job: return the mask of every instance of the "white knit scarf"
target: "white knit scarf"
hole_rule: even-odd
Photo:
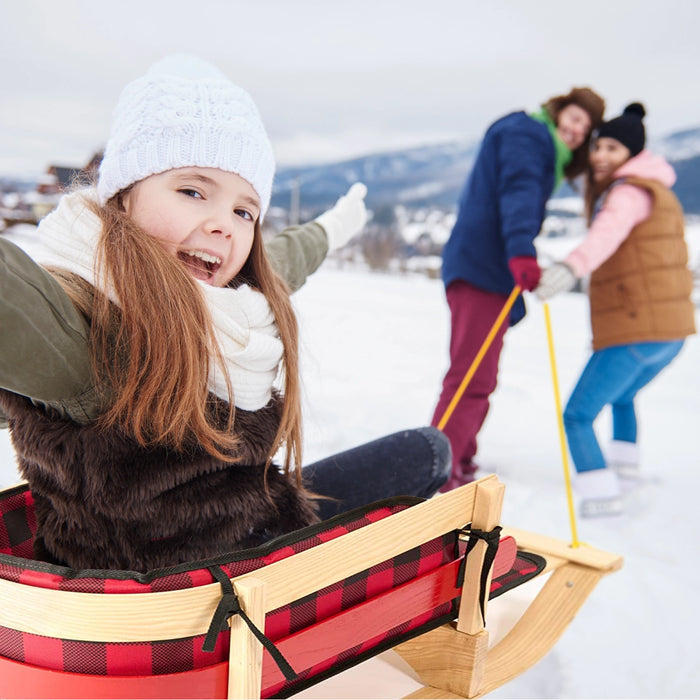
[[[264,295],[244,284],[236,289],[215,287],[199,282],[212,318],[217,340],[222,351],[237,407],[246,410],[258,410],[269,402],[273,385],[278,373],[283,349],[273,313]],[[108,296],[114,303],[120,303],[111,287],[106,290],[104,280],[96,280],[94,266],[95,251],[102,227],[101,220],[87,207],[85,198],[96,200],[96,194],[92,188],[64,196],[55,210],[40,222],[38,230],[43,250],[37,257],[38,264],[59,267],[80,276]],[[209,382],[209,389],[223,400],[228,400],[225,376],[216,362],[212,361]]]

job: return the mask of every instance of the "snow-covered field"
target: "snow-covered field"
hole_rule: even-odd
[[[625,556],[623,570],[603,579],[555,648],[542,662],[490,697],[514,698],[700,698],[700,671],[695,655],[695,634],[700,615],[696,534],[700,527],[695,487],[700,486],[700,459],[694,436],[700,422],[700,339],[691,337],[676,362],[640,394],[638,402],[645,483],[627,496],[627,513],[619,518],[578,521],[579,540]],[[329,260],[295,297],[302,333],[307,462],[400,429],[428,423],[446,366],[449,322],[441,282],[418,276],[394,276],[336,269]],[[503,524],[571,541],[542,305],[529,297],[527,319],[506,336],[498,387],[479,443],[479,462],[485,471],[496,473],[506,485]],[[301,694],[304,698],[396,698],[414,691],[419,683],[399,672],[403,663],[389,652]],[[566,294],[550,303],[562,398],[564,402],[590,352],[586,299],[581,294]],[[536,584],[528,584],[489,605],[489,630],[495,639],[535,592]],[[0,487],[18,480],[7,434],[0,432]],[[700,227],[690,227],[691,261],[698,261]],[[610,434],[608,412],[597,423],[603,442]],[[570,247],[573,242],[556,239],[556,247]],[[26,231],[16,240],[31,245]],[[565,250],[546,250],[556,258]]]

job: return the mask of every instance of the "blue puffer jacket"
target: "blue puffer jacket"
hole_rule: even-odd
[[[545,213],[545,206],[554,186],[555,152],[552,138],[546,125],[532,119],[524,112],[515,112],[496,121],[487,131],[460,199],[458,218],[443,251],[442,277],[446,287],[454,280],[460,279],[485,290],[508,295],[515,284],[507,263],[511,257],[536,254],[534,240],[540,230]],[[525,306],[521,296],[512,308],[510,323],[515,324],[525,316]]]

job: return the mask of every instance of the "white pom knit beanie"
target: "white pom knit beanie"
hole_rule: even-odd
[[[100,167],[97,188],[99,202],[103,204],[119,191],[148,176],[176,168],[197,166],[216,168],[239,175],[251,184],[260,198],[262,218],[269,205],[275,166],[273,150],[256,106],[248,93],[234,84],[214,66],[196,57],[180,54],[167,57],[154,64],[145,75],[129,83],[122,91],[114,111],[111,131]]]

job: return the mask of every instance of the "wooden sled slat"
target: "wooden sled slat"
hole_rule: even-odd
[[[425,687],[403,697],[408,698],[412,698],[429,700],[454,699],[463,700],[463,696],[451,693],[448,691],[428,686],[423,686]]]
[[[608,573],[618,570],[622,566],[623,558],[619,555],[603,551],[583,544],[575,548],[559,539],[510,527],[503,527],[502,536],[513,536],[521,550],[535,552],[554,562],[568,562],[577,563]]]
[[[538,595],[512,629],[508,635],[491,649],[488,655],[482,684],[478,695],[484,695],[515,678],[543,658],[554,646],[600,580],[603,574],[593,569],[570,563],[553,572]]]
[[[29,633],[91,641],[118,642],[137,642],[145,639],[160,640],[199,635],[206,632],[220,598],[220,587],[218,583],[177,591],[121,595],[100,595],[36,588],[0,579],[0,599],[13,600],[14,606],[0,606],[0,625]],[[365,527],[255,571],[253,575],[267,586],[265,606],[267,612],[283,606],[452,530],[460,528],[471,520],[476,489],[462,488],[424,502]],[[499,482],[495,475],[483,479],[479,483]],[[232,580],[244,579],[247,574]]]

